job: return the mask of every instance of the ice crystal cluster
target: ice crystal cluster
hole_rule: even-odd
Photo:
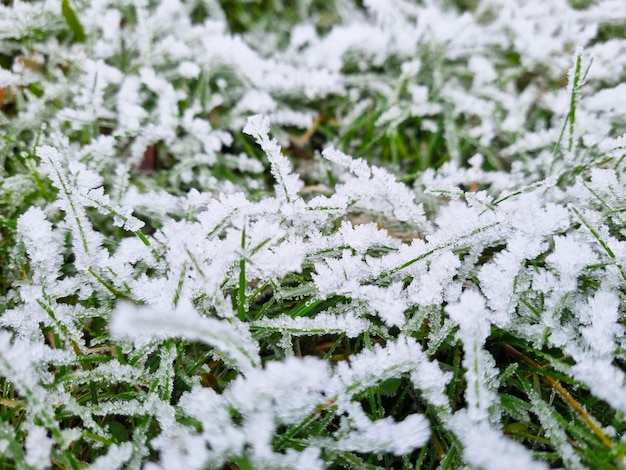
[[[626,455],[626,338],[624,331],[626,280],[626,39],[626,4],[621,0],[477,0],[473,2],[385,0],[304,2],[219,2],[215,0],[15,0],[0,4],[0,270],[0,459],[3,468],[128,469],[517,468],[620,468]]]

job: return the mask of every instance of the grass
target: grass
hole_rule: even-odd
[[[92,6],[63,0],[56,11],[41,3],[4,5],[0,86],[0,333],[0,468],[269,468],[450,469],[462,467],[496,468],[508,459],[530,459],[537,468],[624,468],[626,421],[619,386],[624,369],[623,314],[623,143],[606,150],[584,140],[596,128],[586,103],[624,78],[596,76],[585,55],[576,52],[565,99],[563,57],[572,65],[569,39],[554,33],[555,65],[540,65],[487,20],[498,11],[481,11],[481,2],[442,2],[426,10],[440,21],[449,12],[466,12],[476,30],[495,39],[463,54],[453,40],[441,45],[426,33],[409,53],[383,21],[359,2],[185,2],[177,16],[154,5]],[[353,17],[372,27],[366,34],[388,42],[373,52],[354,43],[337,71],[344,92],[312,91],[306,77],[326,67],[313,53],[315,43],[343,30]],[[296,200],[280,201],[279,191],[288,195],[289,173],[241,129],[258,104],[241,98],[251,89],[273,99],[271,134],[304,184]],[[366,177],[319,157],[328,145],[364,161]],[[480,50],[498,77],[480,87],[469,61]],[[600,142],[618,138],[624,131],[620,113],[606,113],[595,123],[609,125]],[[616,21],[587,42],[623,41],[624,24]],[[312,35],[289,55],[293,30],[306,22]],[[571,241],[579,267],[568,265],[558,253],[563,240]],[[462,320],[480,307],[461,293],[474,292],[486,305],[473,323]],[[231,57],[220,56],[200,41],[210,36],[211,43],[231,48]],[[523,128],[512,131],[503,122],[521,112]],[[122,43],[98,42],[107,30],[119,32]],[[306,112],[316,117],[306,126],[286,112]],[[197,76],[179,72],[186,61],[202,66]],[[545,129],[556,132],[555,140],[534,144]],[[139,109],[145,113],[136,126],[125,124]],[[481,443],[471,434],[484,432],[484,457],[477,456]],[[409,4],[399,16],[417,22]],[[10,28],[20,17],[32,20],[21,29]],[[413,191],[410,205],[396,181]],[[414,73],[404,66],[409,59],[421,62]],[[424,103],[412,85],[427,87]],[[493,104],[492,114],[471,104]],[[419,441],[422,417],[429,431]],[[180,41],[171,49],[161,38]],[[583,369],[597,360],[595,374]],[[508,305],[499,310],[503,291]]]

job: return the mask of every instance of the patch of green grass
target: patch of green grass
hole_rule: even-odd
[[[482,413],[501,437],[550,467],[619,469],[624,462],[626,420],[620,402],[575,369],[607,341],[615,343],[604,365],[618,384],[626,358],[622,342],[624,282],[623,145],[605,153],[580,135],[592,113],[581,104],[587,71],[582,54],[575,57],[566,109],[560,114],[555,103],[564,83],[547,64],[537,64],[505,36],[479,50],[498,76],[481,88],[469,63],[478,52],[465,53],[452,37],[438,43],[424,31],[410,57],[384,22],[360,2],[226,1],[181,5],[197,33],[159,17],[158,4],[113,7],[103,24],[121,38],[100,43],[102,27],[87,3],[63,1],[59,12],[29,10],[31,4],[5,6],[33,20],[22,29],[0,34],[0,68],[14,83],[0,88],[0,468],[84,468],[95,462],[111,468],[138,468],[180,448],[179,464],[206,468],[255,469],[318,449],[322,467],[372,469],[448,469],[480,464],[467,460],[466,441],[452,420],[466,412],[467,427],[485,424],[471,420]],[[314,46],[305,42],[295,56],[284,53],[296,25],[312,24],[315,44],[359,16],[367,27],[378,24],[384,58],[367,49],[346,51],[339,71],[344,91],[308,95],[304,59]],[[253,110],[237,108],[249,90],[263,92],[278,104],[268,112],[303,111],[315,116],[310,126],[273,120],[271,132],[303,181],[302,197],[291,205],[278,200],[273,179],[286,169],[269,168],[271,159],[240,130]],[[463,292],[477,292],[487,303],[482,314],[491,316],[487,341],[467,340],[465,327],[449,314]],[[173,324],[129,338],[111,335],[112,322],[124,305],[139,312],[164,309]],[[427,420],[430,434],[423,444],[395,454],[388,443],[415,436],[368,436],[362,423],[398,425],[417,416]],[[290,362],[317,372],[310,358],[325,363],[327,374],[299,396],[290,396],[281,376],[265,376]],[[491,26],[496,11],[479,11],[480,1],[454,1],[432,7],[433,16],[463,10],[474,28]],[[566,290],[568,272],[560,272],[557,245],[564,236],[573,239],[573,256],[590,251],[574,275],[575,290]],[[416,189],[415,200],[425,202],[427,224],[402,216],[402,199],[392,191],[396,180]],[[371,175],[358,177],[319,158],[329,145],[364,161]],[[619,302],[602,338],[590,341],[589,329],[604,320],[590,316],[605,293]],[[623,37],[623,24],[601,24],[592,45]],[[404,339],[425,355],[420,364],[407,368],[416,357],[389,358]],[[209,455],[221,434],[231,436],[216,460],[183,462],[186,455]],[[280,413],[317,392],[319,400],[294,418]],[[199,31],[231,49],[223,56],[206,49]],[[19,228],[36,207],[50,226]],[[520,112],[524,128],[513,131],[501,127],[504,117]],[[445,384],[418,381],[430,367],[447,376]],[[398,14],[413,26],[421,20],[408,2]],[[396,325],[386,317],[400,298],[407,305]],[[602,115],[613,127],[601,141],[618,137],[619,115]],[[260,366],[244,370],[236,355],[258,355]],[[197,336],[205,323],[225,328],[211,339]],[[37,260],[37,253],[57,243],[59,259]],[[475,180],[465,173],[478,152],[484,157]],[[547,128],[561,131],[554,141],[534,146]],[[40,145],[53,145],[59,158],[43,161]],[[496,397],[488,407],[472,397],[473,389]],[[376,180],[374,165],[389,169],[396,179]],[[353,235],[363,222],[375,224],[377,234]],[[534,231],[561,216],[568,224]],[[179,72],[189,61],[199,67],[197,75]],[[324,281],[336,281],[336,292],[320,293]],[[337,319],[359,331],[343,331],[329,323]],[[369,184],[361,200],[340,204]],[[267,434],[266,449],[257,450],[259,430]],[[298,269],[280,266],[303,254]],[[507,305],[498,304],[498,290],[508,290]],[[132,213],[145,225],[127,229]],[[512,153],[506,149],[526,139],[531,143]],[[134,127],[121,122],[146,112]],[[495,287],[488,270],[501,267]],[[583,12],[589,2],[572,2],[576,12]],[[414,74],[402,66],[419,58]],[[467,368],[467,357],[488,359]],[[476,106],[493,103],[492,115]],[[369,240],[384,231],[384,244]],[[255,387],[249,402],[237,401]],[[494,125],[492,138],[480,125]],[[312,214],[308,232],[300,223]],[[424,292],[439,299],[430,306]],[[569,42],[558,58],[569,56]],[[511,264],[517,271],[507,285]],[[314,206],[317,196],[329,207]],[[249,169],[260,162],[266,171]],[[49,448],[41,459],[35,450]]]

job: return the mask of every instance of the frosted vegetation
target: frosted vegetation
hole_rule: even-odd
[[[0,4],[0,465],[8,469],[291,469],[354,468],[612,469],[626,466],[626,338],[624,331],[626,283],[626,3],[622,0],[331,1],[103,0],[10,1]]]

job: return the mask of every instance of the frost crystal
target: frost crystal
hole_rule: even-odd
[[[137,308],[129,304],[120,304],[113,318],[111,329],[112,333],[119,336],[130,336],[145,340],[146,336],[161,340],[170,337],[183,337],[207,343],[216,347],[224,354],[226,360],[245,373],[259,365],[259,359],[256,345],[252,340],[245,326],[235,321],[231,324],[210,318],[204,318],[199,315],[190,307],[181,306],[178,310],[167,311],[163,309],[155,310]]]
[[[626,245],[625,188],[626,7],[623,0],[474,0],[470,2],[392,0],[272,2],[279,12],[209,0],[115,1],[32,0],[0,3],[0,120],[3,130],[0,179],[0,459],[8,468],[179,469],[233,468],[292,469],[407,467],[419,462],[425,468],[523,468],[623,466],[620,437],[626,405],[625,340]]]
[[[297,175],[291,173],[291,166],[288,160],[281,152],[277,141],[269,138],[270,125],[269,118],[260,115],[256,115],[249,118],[246,125],[243,130],[246,134],[253,136],[261,147],[265,152],[270,162],[272,174],[276,180],[277,188],[277,196],[283,199],[287,202],[294,202],[298,197],[297,193],[303,185]]]
[[[50,453],[53,443],[53,442],[47,435],[47,430],[44,428],[39,426],[35,426],[30,431],[27,438],[25,446],[26,448],[26,463],[31,466],[37,468],[42,468],[47,466],[50,458]]]

